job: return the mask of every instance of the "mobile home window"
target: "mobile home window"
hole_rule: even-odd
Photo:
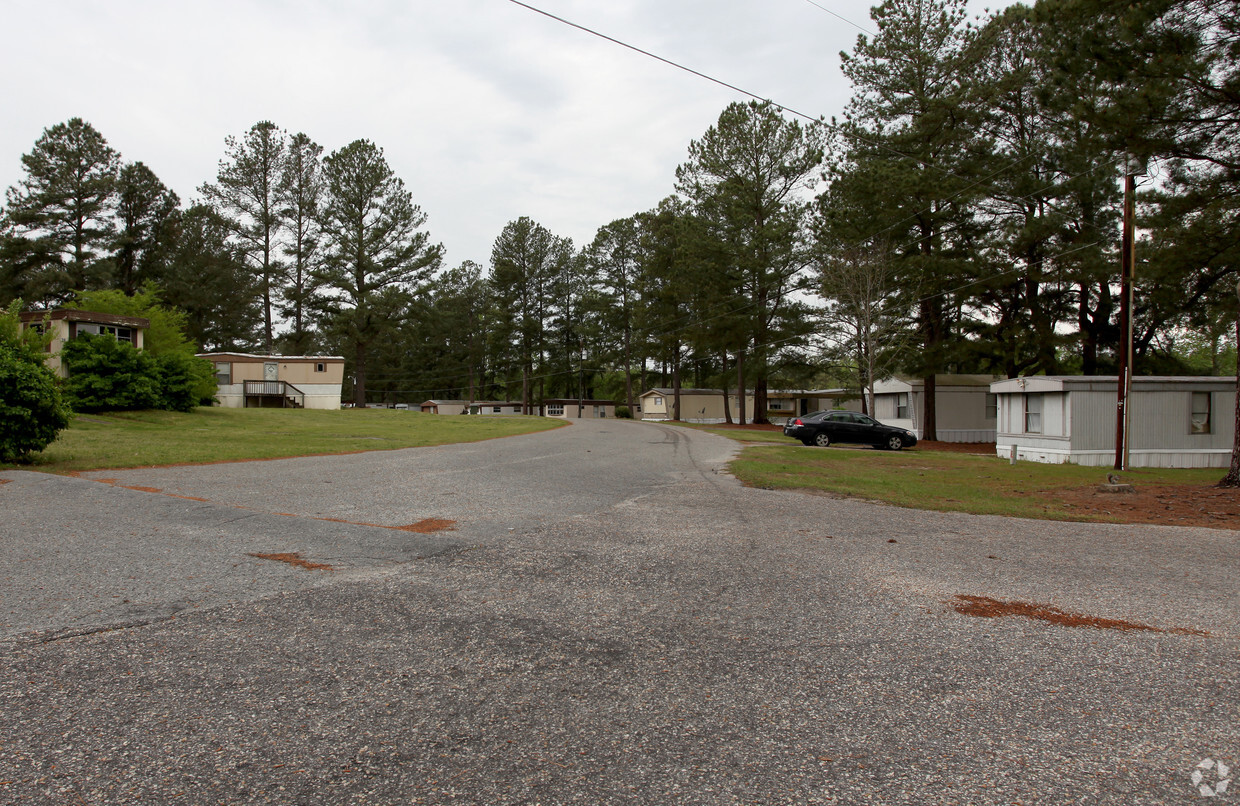
[[[322,362],[317,362],[315,365],[315,372],[326,372],[326,364]]]
[[[218,385],[231,385],[231,362],[217,362],[215,365],[215,377]]]
[[[1042,433],[1043,394],[1026,394],[1025,399],[1025,433],[1031,433],[1038,434]]]
[[[559,417],[564,415],[564,408],[563,404],[549,403],[547,409],[548,416]]]
[[[997,419],[998,406],[996,394],[988,393],[987,392],[985,400],[985,419]]]
[[[1211,434],[1211,394],[1206,392],[1193,392],[1192,397],[1191,424],[1190,434]]]
[[[895,419],[910,419],[909,406],[909,393],[898,393],[896,396],[896,410]]]

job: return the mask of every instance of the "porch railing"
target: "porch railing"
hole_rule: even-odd
[[[280,397],[285,401],[284,405],[296,408],[304,408],[305,400],[305,393],[292,384],[284,381],[252,381],[246,380],[244,384],[244,394],[246,398],[257,397]]]

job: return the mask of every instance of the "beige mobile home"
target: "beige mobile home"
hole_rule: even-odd
[[[1117,377],[1033,376],[994,382],[990,387],[998,400],[997,455],[1008,458],[1014,448],[1018,460],[1110,467],[1115,461],[1117,402]],[[1168,377],[1133,377],[1130,399],[1129,467],[1228,467],[1233,442],[1235,406],[1235,377]]]
[[[543,416],[555,418],[570,419],[592,419],[615,418],[615,410],[617,405],[616,401],[571,398],[573,399],[547,399],[542,402],[542,408]]]
[[[842,389],[825,389],[812,391],[770,390],[767,394],[768,410],[765,415],[774,423],[781,423],[789,418],[823,410],[842,408],[859,410],[859,397],[857,393]],[[726,422],[722,389],[681,388],[681,421],[711,424]],[[640,395],[641,420],[671,420],[673,415],[673,390],[669,388],[654,388]],[[752,422],[754,418],[754,394],[747,391],[745,398],[745,422]],[[728,405],[733,421],[739,419],[739,398],[736,393],[728,393]]]
[[[71,309],[56,309],[49,311],[34,311],[20,313],[19,320],[22,328],[41,330],[46,326],[52,337],[46,360],[48,367],[59,376],[64,377],[66,373],[61,362],[60,352],[66,342],[84,334],[96,334],[109,335],[140,350],[143,349],[145,332],[151,324],[147,318],[125,316]]]
[[[860,396],[857,392],[841,388],[804,391],[800,390],[774,390],[768,392],[768,409],[767,416],[771,423],[781,425],[792,418],[826,410],[845,410],[860,411]]]
[[[453,415],[463,414],[467,413],[469,404],[468,401],[460,400],[431,399],[424,402],[419,406],[422,413]]]
[[[521,401],[476,401],[468,405],[470,415],[521,415],[523,407]]]
[[[719,423],[725,421],[725,416],[722,390],[714,389],[682,388],[680,392],[681,409],[680,416],[681,421],[696,423]],[[672,420],[674,415],[674,391],[670,388],[654,388],[640,395],[641,420]],[[739,415],[738,396],[731,392],[728,397],[728,403],[733,419]],[[751,393],[746,395],[746,405],[747,419],[752,418],[753,398]]]
[[[234,408],[278,407],[322,409],[340,409],[345,359],[339,356],[296,356],[262,355],[223,352],[198,355],[214,363],[218,388],[216,396],[220,406]]]

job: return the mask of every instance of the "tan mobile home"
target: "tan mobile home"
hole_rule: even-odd
[[[555,418],[570,419],[592,419],[615,418],[616,414],[615,410],[617,405],[616,401],[571,398],[573,399],[547,399],[542,402],[542,408],[543,416]]]
[[[216,397],[220,406],[232,408],[282,407],[290,408],[340,409],[344,370],[344,358],[339,356],[282,356],[222,352],[198,354],[202,358],[212,361],[215,368],[218,389]]]
[[[119,341],[130,344],[137,349],[143,349],[145,332],[151,324],[147,318],[125,316],[71,309],[56,309],[49,311],[34,311],[20,313],[19,320],[22,328],[41,330],[46,326],[52,337],[45,360],[49,368],[59,376],[64,377],[66,373],[61,361],[60,352],[65,343],[82,334],[94,334],[111,335]]]

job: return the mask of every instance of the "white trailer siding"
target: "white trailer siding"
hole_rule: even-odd
[[[1093,378],[1058,376],[1015,379],[993,383],[992,390],[999,397],[999,421],[995,454],[1007,458],[1015,446],[1018,459],[1056,463],[1068,462],[1090,466],[1113,466],[1115,457],[1117,390],[1115,377]],[[1234,425],[1234,378],[1135,377],[1129,402],[1129,467],[1225,467],[1229,464]],[[1040,432],[1030,431],[1026,417],[1030,396],[1040,396],[1043,411]],[[1194,429],[1194,408],[1206,421]]]

